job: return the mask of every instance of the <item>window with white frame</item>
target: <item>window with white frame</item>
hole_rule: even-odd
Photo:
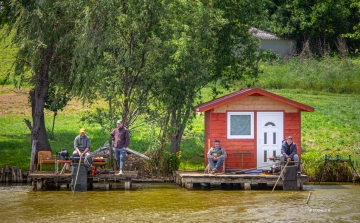
[[[254,137],[254,112],[228,112],[227,115],[227,138],[230,139],[253,139]]]

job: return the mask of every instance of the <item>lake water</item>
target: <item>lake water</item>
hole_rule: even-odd
[[[132,190],[128,191],[117,189],[109,191],[104,190],[104,185],[94,185],[96,190],[84,192],[72,192],[65,189],[50,191],[32,191],[30,186],[18,185],[0,185],[0,222],[81,222],[241,222],[245,221],[250,222],[360,222],[360,184],[338,184],[304,185],[304,191],[289,191],[275,190],[272,194],[270,190],[222,190],[217,188],[207,189],[200,189],[189,191],[173,183],[135,183]],[[310,191],[312,193],[308,205],[306,202]]]

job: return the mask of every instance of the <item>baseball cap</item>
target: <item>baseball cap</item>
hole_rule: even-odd
[[[81,133],[83,133],[81,132],[86,133],[86,130],[83,128],[81,128],[79,132]]]
[[[118,119],[117,124],[122,124],[122,122],[123,121],[119,120]]]

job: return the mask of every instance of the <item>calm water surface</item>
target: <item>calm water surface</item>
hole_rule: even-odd
[[[0,185],[0,222],[106,222],[248,222],[360,222],[360,184],[337,184],[305,185],[303,191],[297,191],[293,192],[276,190],[271,195],[271,190],[254,190],[250,191],[238,190],[202,189],[189,191],[172,183],[140,184],[134,184],[134,189],[130,191],[119,190],[105,191],[100,184],[94,191],[72,193],[65,189],[54,191],[31,191],[29,186]],[[308,204],[305,203],[311,190],[312,194]]]

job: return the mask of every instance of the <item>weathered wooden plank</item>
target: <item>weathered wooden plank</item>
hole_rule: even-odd
[[[19,182],[21,182],[22,184],[23,180],[23,173],[22,169],[19,169]]]
[[[226,150],[237,151],[246,151],[253,152],[255,147],[254,144],[250,145],[244,145],[241,143],[238,144],[240,145],[227,145],[227,143],[226,142],[222,143],[224,144],[223,146]]]
[[[5,182],[8,183],[9,181],[10,176],[9,175],[10,173],[9,166],[6,166],[5,169]]]
[[[1,168],[0,172],[1,176],[0,178],[0,182],[4,182],[5,181],[5,177],[4,168]]]
[[[17,182],[17,178],[16,171],[17,173],[16,168],[16,166],[13,166],[12,168],[12,172],[11,181],[13,182]]]

